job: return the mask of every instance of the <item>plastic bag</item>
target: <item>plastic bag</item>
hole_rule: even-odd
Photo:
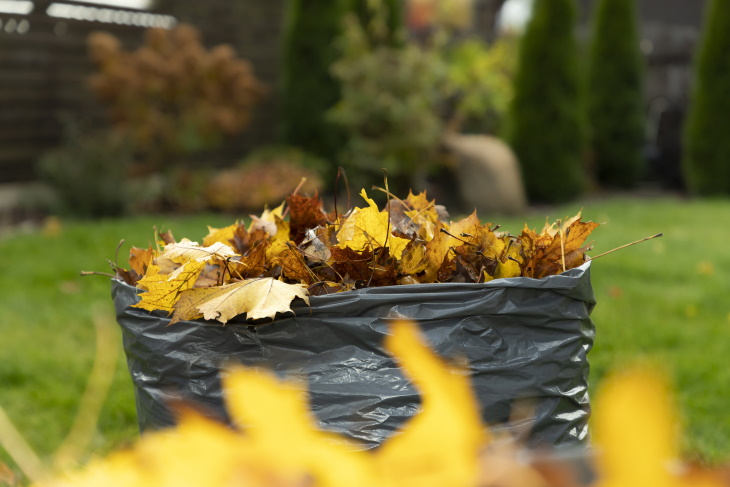
[[[221,368],[230,361],[272,370],[282,377],[306,380],[311,407],[322,428],[345,435],[369,448],[378,446],[419,410],[420,396],[381,344],[390,320],[401,317],[415,319],[436,352],[447,359],[465,359],[485,422],[493,426],[508,422],[515,402],[530,397],[535,411],[529,442],[532,446],[578,446],[587,443],[589,407],[587,355],[593,344],[595,328],[589,316],[596,303],[590,281],[590,262],[561,274],[537,280],[523,277],[495,280],[484,284],[446,283],[378,287],[311,297],[311,308],[302,302],[293,305],[294,315],[254,327],[244,323],[221,326],[218,322],[186,321],[168,327],[169,321],[165,314],[129,307],[139,300],[135,287],[114,279],[112,292],[130,372],[135,388],[140,431],[174,425],[174,418],[168,406],[170,400],[183,398],[201,406],[212,416],[228,422],[223,403],[220,378]]]

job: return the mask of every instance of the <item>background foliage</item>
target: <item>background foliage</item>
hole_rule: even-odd
[[[584,110],[577,45],[574,35],[576,16],[575,0],[536,0],[533,15],[520,43],[519,58],[514,87],[514,98],[510,109],[506,137],[519,159],[528,198],[532,202],[562,202],[577,198],[584,191],[585,179],[583,156],[585,147]]]
[[[126,184],[128,172],[133,160],[132,153],[127,140],[123,134],[108,130],[89,131],[78,121],[70,117],[63,118],[64,130],[64,143],[61,147],[45,153],[38,162],[39,175],[56,191],[56,209],[58,213],[83,217],[119,216],[125,213],[130,207],[128,185]]]
[[[489,45],[477,38],[468,38],[451,46],[445,54],[448,65],[448,80],[455,93],[454,107],[447,124],[450,130],[469,133],[501,134],[503,130],[503,122],[513,97],[513,85],[519,41],[517,35],[502,35]]]
[[[386,19],[377,4],[370,22],[364,26],[355,15],[347,17],[347,26],[339,43],[341,55],[332,66],[333,75],[341,82],[341,98],[329,113],[330,119],[342,128],[347,137],[343,159],[348,162],[346,167],[359,186],[368,187],[370,182],[382,182],[381,168],[387,168],[391,183],[396,191],[403,192],[415,182],[415,187],[421,187],[425,177],[435,164],[436,151],[443,129],[443,121],[440,115],[440,104],[447,86],[447,68],[442,58],[434,51],[410,42],[402,46],[394,46],[388,43],[387,31],[383,29]]]
[[[703,29],[703,36],[697,54],[695,64],[695,77],[690,109],[685,126],[685,152],[683,162],[685,176],[688,188],[693,194],[710,196],[730,194],[730,139],[727,135],[730,128],[727,116],[730,111],[730,98],[727,93],[730,88],[730,66],[727,62],[727,54],[730,47],[730,4],[722,0],[713,0],[706,7],[705,25]]]
[[[592,28],[592,37],[589,49],[587,93],[588,120],[590,135],[591,152],[599,183],[615,187],[631,187],[636,185],[644,173],[644,137],[643,56],[640,50],[635,0],[601,0],[595,6]]]
[[[329,70],[337,55],[333,41],[341,34],[343,17],[351,10],[351,0],[291,0],[287,5],[283,50],[282,81],[280,88],[281,108],[280,112],[282,140],[284,144],[296,146],[321,157],[330,158],[341,150],[344,143],[344,136],[341,130],[327,120],[325,114],[337,101],[340,95],[340,85],[337,79],[331,75]]]
[[[238,134],[249,124],[254,106],[264,94],[264,87],[254,75],[251,65],[238,57],[230,46],[221,44],[208,51],[202,45],[198,30],[190,25],[181,24],[168,31],[160,28],[146,30],[144,45],[135,51],[125,51],[113,35],[103,32],[94,33],[89,38],[89,54],[97,69],[89,80],[90,89],[104,105],[113,128],[128,137],[141,161],[137,168],[141,173],[159,169],[179,159],[179,155],[192,153],[218,145],[224,137]]]

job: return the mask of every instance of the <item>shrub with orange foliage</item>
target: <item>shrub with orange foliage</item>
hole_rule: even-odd
[[[159,168],[167,157],[213,147],[222,141],[224,137],[238,134],[250,124],[253,109],[265,93],[265,88],[254,75],[251,65],[238,57],[230,45],[219,45],[208,51],[202,46],[198,30],[189,25],[181,24],[170,30],[155,28],[147,30],[144,44],[135,51],[124,50],[117,38],[106,32],[93,32],[88,39],[89,55],[97,70],[89,79],[89,86],[98,99],[104,104],[108,117],[114,128],[128,134],[139,152],[145,154],[147,165],[152,169]]]

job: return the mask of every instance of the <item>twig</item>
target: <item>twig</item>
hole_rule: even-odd
[[[104,276],[112,278],[116,278],[116,276],[108,273],[92,271],[81,271],[80,274],[81,276],[98,275]]]
[[[640,243],[649,240],[663,236],[663,232],[655,235],[648,237],[626,244],[603,253],[593,257],[589,257],[591,261],[600,257],[602,257],[618,250]]]
[[[115,250],[115,255],[114,266],[118,268],[118,253],[125,241],[124,239],[121,239]]]
[[[92,319],[96,332],[96,354],[89,379],[71,430],[56,454],[56,465],[63,469],[69,467],[78,462],[82,454],[87,448],[93,438],[104,401],[108,394],[114,375],[118,354],[118,345],[112,320],[102,309],[94,309]]]
[[[26,477],[34,483],[38,483],[41,479],[44,473],[43,465],[40,459],[18,431],[3,409],[0,406],[0,445],[4,448]]]
[[[475,247],[479,247],[478,245],[464,240],[454,235],[448,231],[441,227],[440,232],[441,232],[446,234],[453,238],[458,240],[467,245],[470,245]]]
[[[565,254],[564,234],[564,228],[563,221],[560,219],[557,220],[559,227],[559,232],[561,247],[561,251],[562,269],[564,273],[566,271]]]
[[[340,166],[337,173],[335,183],[334,197],[335,219],[335,224],[337,224],[339,219],[338,213],[337,202],[337,197],[339,186],[339,182],[341,176],[344,180],[346,189],[347,199],[347,210],[349,211],[351,207],[351,197],[348,178],[347,178],[345,170],[342,166]]]

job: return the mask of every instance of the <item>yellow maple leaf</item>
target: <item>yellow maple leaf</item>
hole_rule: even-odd
[[[678,460],[678,415],[672,404],[671,396],[665,378],[654,371],[637,368],[621,374],[617,374],[607,379],[602,386],[596,403],[593,424],[594,438],[598,453],[598,474],[600,481],[595,487],[644,487],[652,485],[667,487],[717,487],[721,485],[716,479],[693,477],[685,480],[672,469],[672,464]]]
[[[350,443],[341,437],[319,430],[309,409],[305,390],[293,384],[283,384],[272,374],[234,366],[223,378],[227,408],[235,422],[243,426],[248,437],[259,455],[276,459],[278,470],[292,469],[307,472],[316,480],[316,485],[338,487],[345,485],[368,487],[382,484],[377,482],[376,471],[366,452],[357,449],[357,445]]]
[[[144,277],[138,281],[137,286],[147,291],[140,294],[141,301],[132,306],[150,311],[160,310],[172,313],[175,305],[182,292],[192,288],[206,264],[195,260],[191,260],[186,262],[169,274],[162,274],[158,265],[154,264],[150,265]]]
[[[43,483],[44,487],[130,487],[176,487],[188,485],[210,485],[215,486],[234,485],[244,471],[248,477],[256,475],[256,464],[263,460],[243,437],[226,427],[191,411],[183,411],[179,418],[177,427],[142,436],[133,448],[115,453],[104,459],[92,462],[81,472],[60,475],[52,481]],[[245,485],[263,486],[267,484],[263,478],[258,482],[252,482]]]
[[[412,274],[416,274],[426,269],[429,262],[426,253],[426,247],[424,244],[413,241],[407,245],[402,254],[402,258],[399,262],[399,272],[405,275]]]
[[[478,472],[478,453],[480,448],[489,437],[482,424],[477,401],[470,387],[467,371],[448,366],[427,347],[414,324],[406,321],[398,321],[391,326],[391,334],[386,337],[385,346],[399,361],[405,372],[413,381],[421,396],[422,411],[405,424],[401,432],[392,437],[376,451],[376,459],[386,479],[399,486],[428,487],[439,487],[449,485],[475,485]]]
[[[208,225],[209,234],[203,239],[203,246],[207,247],[212,245],[215,243],[221,243],[230,246],[230,241],[234,239],[236,230],[240,224],[238,222],[223,228],[215,228]]]
[[[306,286],[299,284],[288,284],[272,278],[260,278],[247,280],[213,288],[216,291],[197,307],[205,319],[219,321],[225,324],[235,316],[246,313],[247,319],[252,320],[269,318],[273,319],[277,313],[291,312],[291,302],[297,297],[302,299],[309,305],[309,299]]]
[[[288,239],[277,239],[272,240],[270,245],[266,247],[265,255],[265,259],[267,264],[272,263],[283,253],[289,250]]]
[[[516,240],[509,236],[501,237],[501,241],[503,242],[501,254],[499,256],[499,261],[495,272],[491,279],[518,277],[522,275],[522,270],[520,264],[523,258],[520,252],[520,245]]]
[[[448,255],[451,246],[449,242],[451,238],[447,234],[442,232],[441,229],[445,229],[443,224],[439,221],[434,234],[434,238],[426,243],[425,248],[427,264],[424,275],[420,281],[424,283],[432,283],[436,281],[437,277],[437,273],[444,260]]]
[[[411,191],[405,201],[408,207],[413,209],[404,212],[418,228],[418,235],[423,239],[427,241],[433,239],[437,230],[437,226],[440,221],[438,213],[436,210],[435,200],[428,201],[425,190],[418,195],[414,195]]]
[[[387,212],[381,212],[374,201],[368,197],[364,188],[360,194],[369,206],[365,208],[356,207],[342,225],[337,234],[338,247],[343,248],[348,247],[356,251],[361,251],[367,248],[389,247],[391,256],[400,259],[403,251],[410,240],[394,236],[390,234],[389,216]]]

